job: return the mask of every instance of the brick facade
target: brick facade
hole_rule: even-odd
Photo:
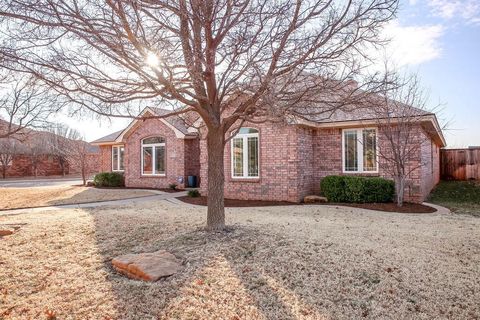
[[[326,176],[347,174],[351,175],[376,176],[391,178],[386,162],[380,157],[378,173],[351,174],[342,172],[342,129],[315,129],[296,126],[265,123],[245,126],[259,130],[259,137],[260,177],[256,179],[237,179],[231,177],[231,146],[228,142],[225,149],[225,197],[235,199],[269,200],[299,202],[308,194],[318,194],[320,190],[320,180]],[[411,174],[406,186],[405,201],[423,202],[431,190],[439,182],[439,148],[419,125],[414,131],[412,142],[422,146],[418,150],[418,156],[413,157],[411,165],[415,169]],[[202,194],[207,194],[207,162],[206,143],[204,139],[200,143],[201,152],[200,159],[201,190]],[[378,140],[378,148],[387,149],[382,128],[377,128]]]
[[[308,127],[267,122],[267,123],[244,125],[259,130],[259,178],[253,179],[233,178],[231,170],[231,146],[229,141],[224,150],[225,184],[225,198],[236,199],[266,200],[299,202],[307,195],[320,193],[320,180],[329,175],[351,174],[342,172],[342,128],[321,129]],[[207,183],[208,157],[205,139],[192,138],[188,139],[178,138],[173,130],[158,119],[140,121],[124,136],[125,154],[124,159],[126,187],[166,188],[171,183],[177,183],[181,187],[185,187],[187,175],[200,176],[200,186],[202,194],[207,195]],[[439,179],[439,148],[419,125],[415,130],[411,143],[419,145],[418,156],[414,157],[411,164],[415,169],[407,182],[405,196],[407,201],[422,202]],[[165,139],[166,165],[166,176],[146,176],[141,174],[141,139],[158,135]],[[99,148],[102,171],[111,171],[111,145],[104,145]],[[380,157],[378,173],[360,174],[366,176],[391,177],[385,161]],[[377,128],[378,149],[387,149],[383,128]],[[184,180],[179,184],[179,178]]]
[[[13,159],[11,163],[7,168],[6,173],[6,177],[20,177],[33,176],[35,175],[31,160],[31,158],[27,155],[16,155]],[[62,171],[61,167],[57,158],[51,155],[39,155],[39,161],[37,165],[37,176],[41,176],[62,175]],[[66,169],[66,174],[70,173],[69,172],[68,163]]]
[[[187,176],[192,175],[199,176],[199,143],[198,138],[190,139],[183,139],[176,137],[175,132],[158,119],[147,119],[134,126],[124,137],[125,154],[124,152],[125,181],[126,187],[151,188],[167,188],[170,184],[175,183],[181,188],[186,187]],[[142,175],[141,164],[141,141],[145,138],[152,137],[156,135],[165,139],[165,154],[166,160],[164,176],[156,175]],[[112,171],[112,145],[102,145],[100,148],[100,158],[102,171]]]

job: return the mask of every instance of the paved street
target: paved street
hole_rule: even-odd
[[[47,186],[70,185],[77,185],[82,183],[81,178],[77,177],[66,177],[64,178],[51,178],[47,179],[43,178],[33,179],[12,179],[0,180],[0,188],[9,188],[7,187],[16,188],[23,188],[38,187]]]

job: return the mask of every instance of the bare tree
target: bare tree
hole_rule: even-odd
[[[7,170],[13,163],[13,160],[16,155],[18,150],[17,146],[19,142],[17,140],[10,138],[0,138],[0,165],[3,179],[5,179]]]
[[[388,73],[389,77],[395,76],[395,80],[385,78],[382,97],[372,102],[374,113],[381,136],[382,145],[377,149],[379,160],[386,171],[395,181],[396,199],[398,207],[403,205],[406,183],[415,171],[427,164],[421,157],[421,148],[428,140],[424,138],[423,132],[429,135],[434,133],[427,130],[436,130],[427,128],[421,125],[428,117],[433,117],[437,121],[434,113],[427,108],[428,99],[424,93],[416,76],[400,76],[394,73]]]
[[[30,128],[46,128],[50,123],[49,119],[51,115],[59,110],[63,105],[58,97],[50,94],[47,88],[41,86],[41,83],[32,76],[21,79],[19,75],[13,76],[3,76],[3,80],[0,84],[0,91],[4,93],[0,98],[0,121],[2,118],[5,120],[0,122],[0,138],[15,136],[16,139],[21,140],[27,136]]]
[[[82,175],[83,185],[86,185],[88,176],[93,172],[94,172],[96,157],[92,157],[89,144],[83,140],[78,132],[72,129],[70,135],[71,139],[68,139],[68,153],[67,158],[70,165],[72,167],[74,166],[80,169],[81,175]]]
[[[78,140],[80,136],[79,132],[64,125],[60,124],[54,124],[49,129],[50,136],[49,134],[48,144],[51,150],[50,154],[51,153],[58,161],[62,171],[62,175],[65,176],[66,172],[66,169],[69,164],[69,155],[71,147],[72,140]]]
[[[38,168],[40,163],[45,156],[51,156],[49,147],[47,143],[45,143],[45,137],[44,132],[34,132],[29,134],[23,144],[25,148],[24,154],[28,156],[30,163],[31,170],[31,174],[36,178],[38,175]]]
[[[3,19],[2,29],[8,37],[3,43],[3,55],[8,68],[34,74],[59,93],[77,105],[106,116],[136,116],[142,105],[168,103],[173,111],[161,117],[196,112],[205,125],[208,157],[208,202],[207,229],[221,229],[225,226],[224,203],[224,148],[232,130],[236,130],[246,121],[264,121],[271,118],[280,119],[285,115],[303,116],[307,113],[329,114],[335,109],[355,103],[356,94],[365,91],[351,88],[346,81],[352,77],[361,78],[362,63],[368,60],[366,45],[380,44],[378,36],[382,26],[394,16],[399,0],[336,1],[332,0],[244,0],[240,1],[222,0],[127,0],[76,0],[3,0],[0,5],[0,19]],[[239,92],[243,94],[241,99],[235,98]],[[369,83],[364,83],[363,87],[368,89]]]

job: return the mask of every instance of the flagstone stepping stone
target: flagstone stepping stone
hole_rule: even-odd
[[[10,228],[1,227],[0,230],[0,236],[7,236],[13,234],[15,232],[15,228],[12,228],[8,227]]]
[[[170,276],[178,272],[182,268],[181,261],[172,254],[164,250],[161,250],[149,253],[127,254],[114,258],[112,262],[114,269],[130,278],[134,279],[154,282],[161,278]]]

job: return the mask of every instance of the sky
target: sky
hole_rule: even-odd
[[[420,77],[422,85],[428,93],[430,108],[439,108],[437,115],[442,125],[446,125],[444,132],[448,147],[465,147],[480,144],[480,0],[401,0],[397,18],[385,28],[384,34],[392,40],[385,53],[399,67],[407,73],[416,73]],[[59,120],[79,130],[88,142],[126,127],[131,120],[125,119],[85,118],[81,120],[60,115]]]

